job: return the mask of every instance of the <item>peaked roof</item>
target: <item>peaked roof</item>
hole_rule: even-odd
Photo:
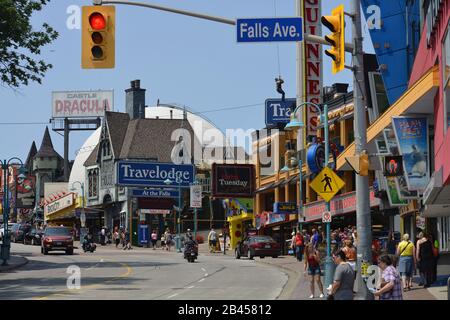
[[[31,146],[27,157],[25,162],[25,166],[28,167],[32,165],[32,161],[33,159],[37,153],[37,148],[35,142],[36,141],[33,141]]]
[[[122,145],[125,137],[130,119],[129,115],[127,113],[111,112],[107,111],[105,114],[106,119],[105,124],[107,126],[111,140],[112,148],[114,156],[118,159],[121,152]]]
[[[189,131],[191,137],[195,137],[194,132],[188,121],[180,119],[132,119],[129,123],[123,143],[120,156],[115,158],[126,159],[153,159],[159,162],[172,162],[171,155],[173,149],[177,142],[171,141],[171,137],[174,131],[183,127],[185,129]],[[193,155],[194,142],[192,140],[190,154]]]
[[[51,138],[49,132],[48,127],[46,127],[46,128],[41,145],[40,150],[36,153],[35,157],[55,157],[62,158],[54,149]]]

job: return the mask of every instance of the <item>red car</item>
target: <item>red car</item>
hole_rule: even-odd
[[[70,229],[65,227],[47,227],[44,232],[42,240],[41,251],[45,255],[47,255],[49,251],[65,251],[69,255],[73,255],[73,238]]]
[[[281,248],[280,244],[275,241],[272,237],[268,236],[263,236],[253,235],[255,236],[250,236],[243,241],[238,244],[235,250],[235,258],[239,260],[241,256],[246,256],[251,259],[256,256],[263,258],[266,256],[270,256],[276,259],[281,253]]]

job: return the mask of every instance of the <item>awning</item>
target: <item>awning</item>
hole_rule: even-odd
[[[412,86],[392,105],[387,109],[385,113],[372,124],[370,126],[367,130],[367,142],[370,143],[378,136],[382,134],[383,130],[391,125],[392,117],[406,114],[417,113],[434,113],[434,98],[439,87],[439,67],[436,66],[431,69]],[[353,142],[338,156],[337,163],[337,170],[352,170],[350,166],[346,163],[345,158],[350,156],[354,156],[355,152],[355,143]]]
[[[261,188],[257,189],[255,192],[255,193],[259,193],[264,192],[268,190],[273,189],[276,185],[277,184],[274,183],[270,184]]]

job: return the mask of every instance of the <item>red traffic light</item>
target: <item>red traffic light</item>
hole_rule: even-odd
[[[100,30],[105,29],[106,25],[106,20],[104,16],[101,13],[97,12],[93,12],[89,17],[89,23],[93,30]]]

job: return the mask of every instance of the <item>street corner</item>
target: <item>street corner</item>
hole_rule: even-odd
[[[27,264],[29,261],[26,257],[22,256],[15,255],[11,255],[7,265],[0,265],[0,273],[5,272],[11,271],[21,267]]]

